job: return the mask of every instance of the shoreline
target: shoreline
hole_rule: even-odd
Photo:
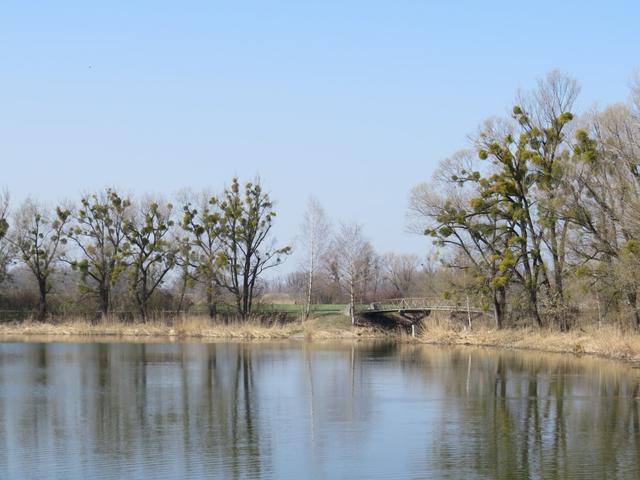
[[[189,318],[177,321],[172,325],[152,321],[145,323],[126,323],[109,321],[92,325],[76,320],[55,322],[44,322],[0,323],[0,342],[10,339],[27,339],[37,337],[50,337],[56,341],[71,337],[93,339],[102,338],[117,341],[167,340],[173,342],[188,340],[242,340],[246,341],[295,339],[302,340],[347,340],[393,338],[394,334],[370,327],[352,327],[341,318],[331,318],[326,321],[311,319],[303,323],[267,326],[251,322],[223,324],[211,323],[208,319],[198,318]]]
[[[578,358],[585,356],[617,361],[629,364],[640,364],[640,334],[624,332],[611,327],[587,330],[578,330],[563,332],[547,328],[540,329],[527,327],[500,330],[488,328],[481,328],[471,331],[446,328],[436,328],[425,331],[418,340],[421,343],[430,345],[484,347],[502,350],[514,350],[554,354],[568,354]]]
[[[92,325],[76,320],[47,323],[29,322],[0,324],[0,342],[59,342],[74,341],[140,342],[144,343],[234,340],[245,341],[296,340],[300,341],[361,340],[387,340],[395,342],[443,346],[463,346],[560,354],[570,354],[574,356],[589,356],[635,364],[640,364],[640,334],[626,332],[610,327],[587,330],[579,329],[567,332],[560,332],[551,329],[517,328],[498,330],[486,327],[480,327],[471,331],[446,325],[431,325],[415,338],[407,334],[387,331],[372,327],[352,327],[346,317],[313,318],[303,323],[269,326],[252,323],[212,324],[207,319],[193,318],[178,321],[172,326],[156,322],[126,324],[118,322],[108,322]]]

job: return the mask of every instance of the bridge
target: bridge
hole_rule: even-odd
[[[366,304],[355,305],[355,313],[358,315],[374,315],[397,314],[403,316],[410,316],[417,315],[426,316],[435,311],[456,313],[479,314],[485,314],[486,310],[463,303],[456,303],[427,298],[399,298],[393,299],[383,300]]]

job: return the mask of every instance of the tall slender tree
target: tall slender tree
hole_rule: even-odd
[[[303,221],[301,228],[301,242],[305,252],[306,258],[306,277],[307,275],[304,316],[305,320],[309,317],[314,293],[315,279],[320,263],[320,259],[326,254],[329,243],[331,227],[323,208],[315,197],[310,197],[307,202],[306,208]]]

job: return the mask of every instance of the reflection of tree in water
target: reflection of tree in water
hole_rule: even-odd
[[[14,450],[19,450],[27,456],[15,460],[46,475],[46,464],[32,465],[31,452],[42,452],[42,444],[52,447],[49,460],[67,469],[70,474],[94,457],[96,465],[110,465],[116,475],[123,464],[149,470],[170,464],[196,477],[215,473],[226,478],[261,476],[261,469],[270,461],[261,454],[268,449],[268,439],[259,439],[260,422],[257,417],[255,382],[251,348],[246,345],[153,345],[137,344],[62,346],[42,344],[25,346],[19,364],[13,366],[25,371],[20,380],[31,390],[23,392],[27,401],[4,404],[0,401],[0,410],[9,420],[9,425],[0,425],[0,443],[10,441]]]
[[[550,357],[522,354],[491,354],[460,350],[453,353],[423,352],[426,361],[443,368],[424,369],[422,373],[431,377],[427,381],[442,383],[450,396],[461,400],[443,417],[439,438],[432,439],[432,451],[442,470],[460,473],[461,465],[482,478],[574,478],[583,474],[588,478],[638,478],[640,438],[638,428],[638,379],[606,371],[606,364],[563,357]]]
[[[259,478],[260,474],[260,444],[254,418],[256,413],[254,409],[255,399],[253,395],[254,386],[251,350],[246,344],[237,345],[237,355],[234,386],[230,403],[232,412],[231,419],[231,428],[230,449],[232,461],[231,467],[235,478],[239,478],[243,472],[248,473],[250,477]]]
[[[107,465],[115,477],[151,477],[169,470],[189,478],[216,476],[222,478],[266,477],[281,473],[284,461],[309,466],[328,478],[348,462],[359,475],[368,448],[384,442],[391,455],[406,454],[414,473],[429,469],[445,476],[479,478],[637,478],[640,458],[639,382],[625,368],[594,360],[521,353],[498,353],[469,349],[431,348],[408,344],[221,344],[30,345],[0,348],[0,447],[17,468],[32,468],[35,477],[47,476],[49,466],[55,464],[64,477],[89,477]],[[386,435],[397,424],[395,443]],[[0,455],[0,476],[4,460]]]
[[[263,462],[259,437],[259,425],[256,416],[252,358],[250,349],[241,344],[221,345],[209,345],[149,346],[148,351],[142,346],[133,346],[142,349],[131,355],[141,357],[142,362],[129,363],[130,366],[143,365],[143,375],[137,375],[135,369],[125,376],[120,369],[119,381],[130,382],[130,403],[117,403],[112,414],[121,415],[130,412],[134,431],[143,435],[136,443],[144,449],[145,457],[152,458],[160,452],[181,457],[174,460],[184,463],[185,471],[194,475],[201,475],[205,460],[212,473],[218,471],[227,478],[237,478],[249,473],[259,476]],[[108,403],[115,398],[106,397],[104,401]],[[103,439],[98,443],[108,443],[110,439]],[[178,435],[167,435],[174,430]]]

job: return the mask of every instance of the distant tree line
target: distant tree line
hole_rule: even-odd
[[[410,207],[414,229],[428,235],[439,249],[444,265],[463,273],[468,283],[457,288],[490,301],[497,328],[526,316],[537,325],[556,325],[563,330],[570,328],[579,305],[589,302],[597,307],[599,322],[628,317],[633,328],[640,329],[640,307],[638,300],[640,272],[640,82],[631,90],[630,101],[576,115],[574,107],[580,88],[574,79],[555,71],[537,83],[537,89],[519,94],[509,118],[489,118],[471,139],[469,147],[442,162],[432,180],[413,188]]]
[[[309,198],[297,244],[302,258],[300,269],[283,276],[263,275],[267,270],[279,266],[292,251],[292,246],[275,246],[271,233],[276,214],[273,203],[259,181],[243,184],[233,178],[231,185],[216,195],[204,193],[182,193],[174,203],[146,196],[136,199],[111,188],[83,195],[76,204],[50,207],[28,198],[10,214],[8,192],[0,196],[0,310],[27,312],[37,319],[60,314],[93,314],[97,318],[125,314],[144,321],[159,312],[205,311],[212,319],[223,310],[245,319],[255,312],[256,303],[300,304],[303,318],[310,317],[313,304],[346,304],[355,323],[354,305],[384,298],[436,295],[442,290],[433,279],[435,264],[414,254],[377,254],[358,222],[341,222],[334,228],[317,199]]]
[[[178,310],[184,308],[186,289],[202,289],[209,315],[215,316],[217,303],[230,302],[238,316],[245,319],[251,314],[264,271],[281,264],[291,250],[290,246],[276,247],[271,237],[275,214],[273,203],[259,181],[241,183],[235,177],[229,186],[217,195],[185,195],[178,209],[164,200],[147,197],[135,200],[111,188],[82,196],[78,204],[51,208],[29,198],[10,215],[8,192],[0,194],[0,300],[5,308],[24,308],[30,299],[28,286],[35,284],[37,301],[35,317],[43,321],[49,313],[51,292],[67,292],[65,299],[75,311],[95,309],[104,317],[116,309],[134,309],[141,320],[146,320],[152,307],[162,305],[161,297],[171,297],[170,305]],[[165,287],[173,284],[173,295]]]

